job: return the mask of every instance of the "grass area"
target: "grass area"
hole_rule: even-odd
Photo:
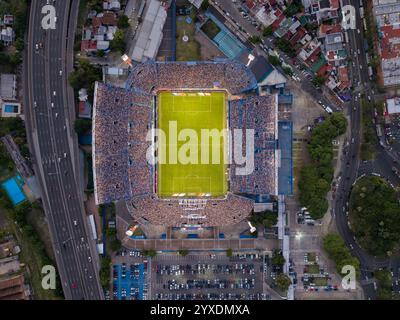
[[[307,253],[307,258],[310,263],[316,262],[316,254],[314,253]]]
[[[215,23],[215,22],[210,19],[206,21],[201,28],[202,31],[211,39],[213,39],[221,30]]]
[[[159,152],[158,181],[158,192],[161,197],[168,197],[178,193],[184,193],[189,196],[200,196],[204,194],[210,194],[214,197],[219,197],[225,195],[227,188],[227,184],[225,172],[226,168],[224,161],[224,137],[219,137],[210,141],[209,137],[201,140],[201,133],[202,129],[216,130],[223,135],[226,128],[226,97],[224,92],[213,92],[201,96],[194,92],[185,92],[184,95],[176,96],[169,92],[161,92],[158,97],[158,105],[159,127],[166,135],[166,141],[160,143]],[[170,131],[171,125],[176,125],[177,133],[182,136],[176,144],[170,143],[170,139],[176,140]],[[209,162],[204,161],[204,156],[208,156]],[[191,132],[180,131],[188,128]]]
[[[37,232],[40,239],[43,243],[44,244],[47,255],[54,261],[55,259],[49,230],[47,222],[43,211],[38,209],[32,209],[27,215],[27,220],[28,224],[32,225],[33,227]]]
[[[308,265],[307,268],[309,274],[319,274],[319,271],[320,269],[318,264],[310,264],[312,265]]]
[[[324,277],[315,277],[313,281],[313,282],[315,285],[316,286],[326,286],[328,283],[328,279]]]
[[[196,30],[194,22],[192,17],[192,21],[189,25],[186,21],[186,16],[179,16],[176,21],[177,27],[176,55],[177,61],[196,61],[201,60],[201,54],[200,45],[195,39],[195,32]],[[183,41],[183,38],[185,35],[190,39],[186,42]]]
[[[4,228],[5,232],[14,235],[21,249],[19,256],[21,262],[25,264],[24,275],[27,281],[31,283],[33,290],[33,295],[35,300],[54,300],[61,299],[61,284],[57,281],[58,290],[44,290],[41,285],[42,279],[41,271],[43,266],[48,265],[56,265],[49,258],[46,250],[41,239],[43,236],[40,232],[41,228],[36,229],[35,225],[16,223],[14,221],[17,208],[13,210],[4,207],[4,203],[8,203],[8,201],[2,198],[1,214],[6,218],[6,224]],[[27,217],[32,214],[32,211],[37,212],[41,210],[37,209],[30,210],[29,208],[22,212]],[[30,219],[26,218],[27,222]]]

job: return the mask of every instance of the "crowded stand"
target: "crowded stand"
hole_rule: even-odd
[[[236,165],[234,160],[231,166],[230,183],[230,191],[235,193],[256,194],[274,194],[277,182],[276,180],[275,153],[276,130],[277,126],[276,100],[275,96],[270,95],[268,96],[256,96],[245,99],[230,101],[229,112],[230,126],[231,130],[239,129],[243,130],[242,137],[246,136],[246,129],[254,129],[254,171],[248,175],[240,175],[236,174],[237,170],[242,165]],[[242,150],[246,150],[245,138],[243,142]],[[232,150],[233,159],[235,159],[234,150]]]
[[[212,61],[204,62],[158,62],[150,61],[143,64],[134,65],[127,82],[128,88],[132,88],[140,91],[149,93],[153,91],[176,89],[205,89],[222,88],[227,89],[232,95],[243,93],[255,89],[257,85],[255,77],[247,67],[239,62],[230,60],[216,62]]]
[[[123,199],[128,199],[133,196],[151,191],[151,169],[146,160],[146,154],[149,144],[146,140],[146,134],[151,125],[152,112],[151,105],[151,96],[102,84],[97,82],[93,121],[93,156],[95,167],[94,174],[96,203],[105,203]]]
[[[131,213],[136,220],[144,219],[155,225],[164,225],[181,227],[184,224],[200,224],[204,226],[231,225],[239,222],[246,218],[251,212],[253,208],[253,200],[248,199],[237,195],[228,194],[227,198],[222,200],[208,200],[204,208],[195,211],[189,210],[185,210],[183,206],[179,204],[179,199],[162,200],[150,195],[146,196],[142,196],[135,198],[130,201]]]

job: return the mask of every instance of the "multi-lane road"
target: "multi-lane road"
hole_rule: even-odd
[[[79,5],[79,0],[57,1],[38,0],[32,1],[26,50],[24,74],[26,121],[29,144],[34,158],[34,169],[40,181],[43,204],[48,222],[65,299],[103,299],[103,294],[99,279],[99,259],[84,210],[77,161],[76,138],[72,129],[75,110],[73,96],[68,85],[67,77],[72,67],[74,36]],[[43,30],[41,8],[49,2],[56,8],[56,29]]]
[[[336,220],[336,224],[339,232],[352,252],[360,260],[361,274],[361,282],[367,299],[374,299],[376,296],[376,291],[374,285],[371,281],[373,271],[383,267],[397,266],[398,262],[394,259],[381,259],[370,255],[359,246],[349,226],[346,212],[352,185],[361,174],[372,174],[375,167],[394,183],[399,183],[398,179],[390,170],[393,165],[393,160],[386,151],[379,145],[377,145],[375,165],[371,163],[360,163],[361,125],[361,102],[359,97],[359,93],[363,94],[367,97],[370,96],[373,102],[373,87],[370,81],[367,70],[368,66],[365,54],[363,32],[363,25],[359,10],[360,6],[358,0],[343,0],[343,5],[351,5],[355,7],[356,17],[356,29],[351,29],[347,30],[349,41],[348,49],[352,62],[352,79],[355,89],[352,100],[346,106],[350,116],[350,125],[351,137],[343,159],[342,172],[340,183],[336,195],[333,213]]]

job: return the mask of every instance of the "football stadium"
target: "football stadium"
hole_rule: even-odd
[[[222,60],[202,62],[162,62],[150,61],[132,66],[125,88],[114,87],[104,83],[96,83],[93,113],[93,170],[96,204],[124,201],[133,219],[140,223],[185,228],[199,228],[209,226],[233,225],[245,219],[252,211],[257,198],[277,194],[278,153],[276,148],[278,135],[277,114],[277,95],[258,95],[256,79],[250,70],[239,61]],[[242,170],[249,164],[234,161],[244,155],[249,156],[251,170]],[[235,136],[248,137],[251,132],[251,140],[241,139],[239,147]],[[236,132],[233,140],[231,132]]]

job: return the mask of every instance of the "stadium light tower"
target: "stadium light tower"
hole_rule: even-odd
[[[250,64],[255,58],[256,57],[251,54],[249,54],[248,57],[249,60],[246,66],[248,67]]]
[[[125,54],[121,57],[123,61],[131,67],[132,67],[132,61],[127,54]]]

